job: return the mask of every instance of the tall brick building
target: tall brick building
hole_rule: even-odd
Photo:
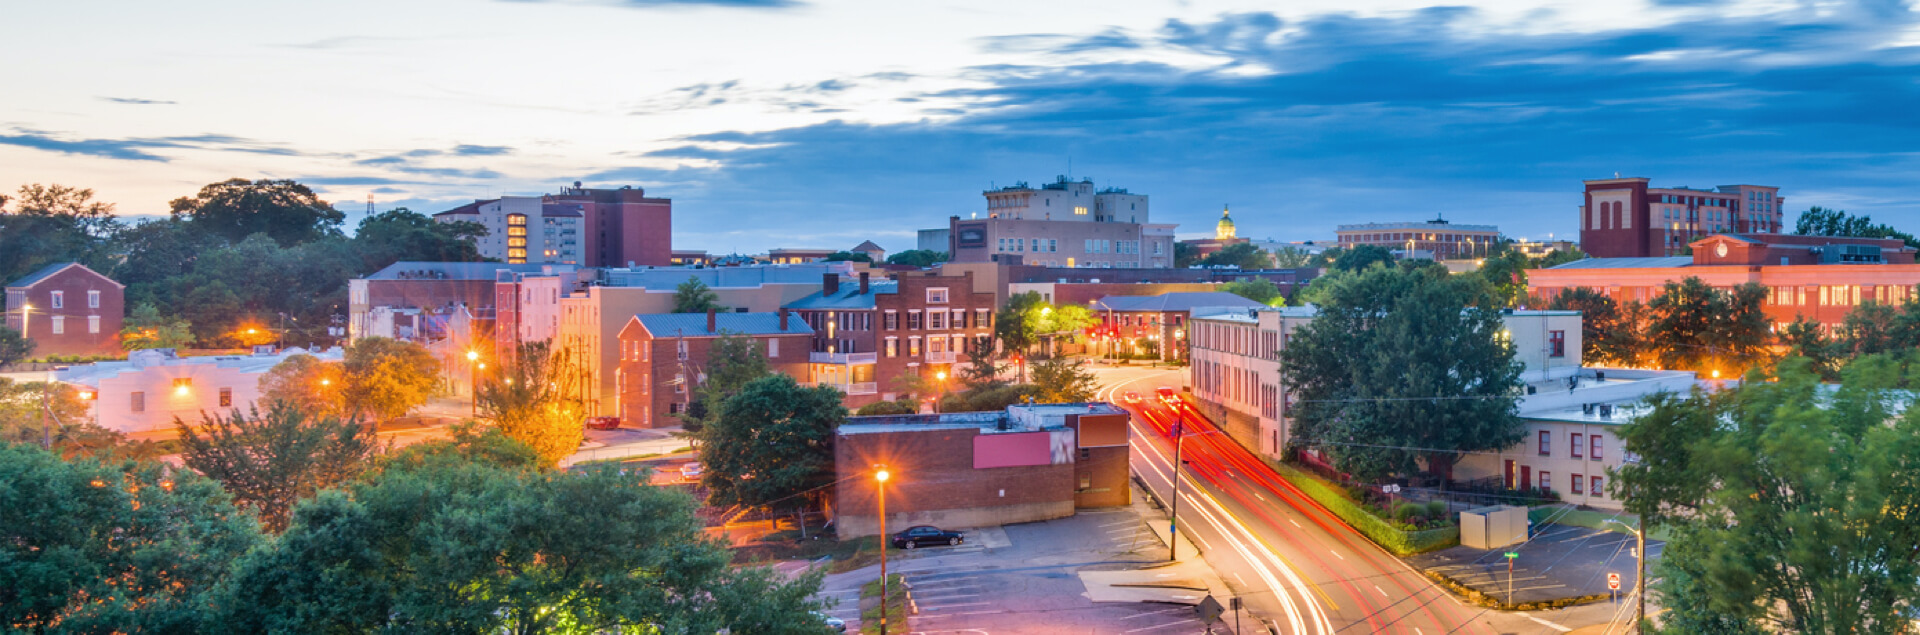
[[[1785,198],[1778,197],[1778,186],[1724,185],[1711,190],[1685,187],[1650,188],[1650,179],[1635,177],[1584,181],[1584,200],[1580,209],[1581,249],[1595,258],[1643,258],[1681,255],[1692,241],[1719,233],[1776,234],[1781,231]]]
[[[963,353],[992,332],[994,294],[975,291],[973,276],[896,275],[890,280],[874,281],[863,271],[854,282],[833,273],[823,274],[823,290],[786,305],[812,327],[811,378],[820,385],[831,385],[847,393],[850,408],[896,398],[898,378],[910,374],[929,375],[964,360]]]
[[[119,351],[118,340],[125,313],[123,292],[124,286],[78,263],[64,262],[48,265],[6,286],[6,326],[21,333],[35,344],[33,355],[38,358],[53,355],[97,355]]]
[[[672,258],[671,235],[672,199],[647,197],[641,188],[596,189],[583,187],[577,180],[572,187],[544,198],[547,203],[573,206],[583,214],[584,267],[669,266]]]
[[[777,313],[654,314],[633,316],[619,334],[620,354],[616,380],[619,390],[617,413],[625,426],[649,428],[680,425],[672,415],[683,412],[692,398],[691,391],[703,381],[711,347],[718,338],[733,335],[753,338],[774,372],[787,374],[805,382],[807,378],[807,350],[812,333],[806,324],[783,310]]]
[[[1126,505],[1130,503],[1128,451],[1129,413],[1106,403],[1011,406],[1006,411],[852,418],[837,430],[835,442],[836,474],[833,509],[836,527],[841,538],[878,534],[877,487],[871,475],[875,465],[886,465],[892,476],[887,486],[888,532],[923,524],[955,529],[1043,520],[1073,515],[1076,509]]]

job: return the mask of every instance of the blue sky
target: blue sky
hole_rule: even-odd
[[[676,247],[749,252],[777,246],[847,247],[869,238],[892,250],[911,247],[913,231],[982,209],[982,188],[1069,174],[1151,195],[1155,221],[1181,223],[1183,236],[1208,232],[1222,204],[1232,204],[1242,235],[1287,240],[1329,238],[1336,223],[1427,219],[1496,224],[1512,236],[1572,235],[1581,179],[1648,175],[1659,185],[1702,187],[1740,182],[1782,186],[1790,212],[1821,204],[1920,230],[1920,15],[1908,1],[1822,2],[1488,2],[1438,6],[1406,1],[1098,2],[831,2],[816,0],[636,0],[524,2],[429,0],[400,4],[347,0],[325,10],[244,2],[126,3],[111,11],[59,2],[7,9],[16,24],[90,24],[89,29],[26,29],[0,42],[0,82],[0,187],[43,181],[95,188],[125,214],[160,213],[168,200],[230,176],[302,179],[355,213],[371,193],[379,205],[438,211],[472,198],[547,192],[578,179],[594,186],[634,185],[676,200]]]

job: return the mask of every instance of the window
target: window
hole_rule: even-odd
[[[908,330],[920,330],[923,328],[921,311],[917,310],[910,310],[908,316]]]
[[[64,333],[64,316],[51,316],[51,333],[56,335]]]
[[[1551,456],[1551,431],[1538,431],[1539,449],[1539,456]]]
[[[892,358],[898,356],[898,339],[895,337],[887,337],[885,340],[885,351],[886,357]]]
[[[883,321],[884,329],[889,331],[898,330],[899,326],[898,317],[897,313],[893,310],[887,310],[884,315]]]
[[[91,334],[96,334],[100,333],[100,324],[101,316],[93,315],[88,317],[88,332]]]
[[[914,336],[909,338],[909,343],[907,355],[910,357],[915,357],[920,355],[920,337]]]
[[[776,338],[768,338],[766,341],[766,355],[770,358],[774,358],[779,356],[779,346],[780,340]]]
[[[1582,458],[1583,447],[1582,446],[1584,440],[1582,434],[1575,433],[1571,435],[1570,450],[1571,448],[1570,456],[1573,458]]]
[[[686,392],[687,386],[686,377],[684,373],[676,373],[673,381],[674,387],[674,392],[677,394]]]
[[[1088,208],[1083,206],[1075,206],[1074,209],[1074,215],[1088,215]]]
[[[1565,330],[1554,330],[1549,332],[1549,356],[1553,358],[1561,358],[1565,356]]]
[[[1545,491],[1553,491],[1551,475],[1549,471],[1542,470],[1538,472],[1539,488]],[[1575,488],[1578,489],[1578,475],[1575,478]]]
[[[97,290],[88,290],[88,308],[100,308],[101,292]]]
[[[928,325],[929,330],[945,330],[947,314],[945,311],[937,310],[932,310],[927,313]]]
[[[232,407],[232,389],[229,387],[223,387],[218,390],[219,406],[222,407]]]
[[[1589,488],[1589,495],[1596,497],[1605,497],[1604,481],[1604,477],[1600,476],[1594,476],[1590,479]]]
[[[1590,436],[1590,459],[1601,459],[1603,454],[1603,438],[1598,433]]]
[[[64,291],[52,291],[50,294],[50,304],[51,308],[56,309],[64,308]]]
[[[676,341],[676,356],[677,360],[683,361],[688,359],[688,342],[683,339]]]
[[[975,322],[974,326],[977,328],[985,328],[990,327],[991,316],[990,309],[982,308],[976,310]]]
[[[136,392],[130,393],[130,411],[137,413],[144,412],[144,392]]]
[[[942,337],[933,337],[928,339],[928,351],[931,353],[942,353],[946,352],[947,339]]]

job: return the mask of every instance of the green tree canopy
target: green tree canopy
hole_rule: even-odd
[[[1665,562],[1677,553],[1691,555],[1687,562],[1664,565],[1654,587],[1668,607],[1684,607],[1683,622],[1717,614],[1738,625],[1768,632],[1827,633],[1898,632],[1909,628],[1911,600],[1920,593],[1920,493],[1920,408],[1914,408],[1910,370],[1917,359],[1910,353],[1905,357],[1869,356],[1847,366],[1838,390],[1826,389],[1808,360],[1792,357],[1780,363],[1773,382],[1755,373],[1737,388],[1713,394],[1663,395],[1650,398],[1650,409],[1620,430],[1625,449],[1639,458],[1620,467],[1612,492],[1650,525],[1682,528],[1669,544]]]
[[[1092,401],[1097,388],[1095,378],[1085,367],[1085,361],[1076,358],[1056,357],[1041,362],[1033,368],[1033,384],[1040,394],[1039,400],[1046,403],[1078,403]]]
[[[1175,268],[1189,268],[1199,263],[1201,259],[1197,246],[1183,241],[1175,241],[1173,251]]]
[[[119,433],[94,425],[89,419],[88,402],[80,395],[81,389],[71,384],[48,382],[22,382],[0,377],[0,443],[17,442],[48,447],[64,456],[93,455],[108,452],[124,439]]]
[[[1280,290],[1272,281],[1265,278],[1253,277],[1236,279],[1221,285],[1218,290],[1225,292],[1235,294],[1253,301],[1276,306],[1285,304],[1285,298],[1281,296]]]
[[[735,333],[728,332],[713,340],[710,346],[705,368],[690,375],[698,381],[688,412],[679,415],[683,423],[683,430],[697,440],[702,429],[719,416],[719,405],[738,393],[749,383],[773,373],[760,343],[753,338]]]
[[[942,262],[946,262],[949,258],[948,254],[942,251],[922,250],[917,249],[904,251],[890,255],[885,261],[889,264],[906,265],[918,267],[929,267]]]
[[[144,302],[135,306],[125,321],[121,334],[121,347],[128,351],[158,348],[186,348],[194,339],[189,321],[162,317],[154,304]]]
[[[56,185],[21,185],[15,198],[0,196],[0,283],[10,282],[50,264],[67,261],[77,261],[100,272],[108,272],[113,259],[110,238],[121,227],[113,212],[113,204],[93,200],[93,190]]]
[[[848,416],[839,392],[829,387],[801,387],[790,375],[773,374],[748,382],[738,394],[722,402],[718,419],[701,430],[703,483],[710,490],[709,505],[771,506],[782,509],[797,509],[821,494],[819,489],[833,480],[833,434]]]
[[[488,234],[486,227],[480,223],[461,221],[443,223],[404,207],[399,207],[367,217],[360,222],[353,238],[353,245],[363,261],[359,271],[376,271],[401,260],[419,260],[439,262],[475,262],[487,260],[478,252],[477,239]]]
[[[253,408],[249,414],[236,410],[226,417],[204,413],[197,427],[175,418],[182,448],[181,461],[188,467],[220,482],[239,504],[255,509],[267,530],[276,532],[285,528],[294,503],[350,479],[366,468],[378,446],[372,434],[356,421],[310,414],[286,402],[273,402],[265,413]]]
[[[506,361],[498,379],[487,381],[480,386],[477,397],[479,407],[505,435],[534,449],[546,466],[552,466],[576,452],[584,438],[585,399],[582,393],[586,371],[566,347],[555,348],[543,341],[519,344],[516,354]]]
[[[1762,311],[1768,292],[1767,288],[1756,283],[1745,284],[1728,291],[1713,288],[1697,277],[1689,277],[1681,281],[1665,283],[1660,295],[1649,302],[1646,337],[1655,357],[1663,368],[1693,370],[1703,373],[1720,371],[1731,377],[1766,361],[1772,339],[1770,321]]]
[[[1473,274],[1486,281],[1503,307],[1516,308],[1524,304],[1527,296],[1527,270],[1532,264],[1532,260],[1518,250],[1506,249],[1493,256],[1483,259],[1480,266]]]
[[[994,339],[990,336],[973,337],[973,345],[965,350],[966,363],[956,369],[955,374],[962,384],[967,390],[977,390],[994,388],[1004,383],[998,376],[1005,367],[998,362],[994,347]]]
[[[29,359],[37,344],[32,340],[26,338],[18,331],[0,325],[0,367]]]
[[[1208,255],[1199,262],[1204,266],[1233,267],[1249,270],[1262,270],[1272,266],[1273,261],[1269,254],[1250,243],[1236,243],[1224,247]]]
[[[1480,279],[1449,275],[1441,268],[1372,267],[1358,274],[1337,276],[1316,319],[1296,330],[1281,357],[1281,373],[1299,400],[1292,410],[1296,422],[1295,443],[1326,450],[1338,468],[1367,480],[1413,472],[1422,457],[1433,474],[1447,480],[1459,452],[1505,449],[1521,440],[1526,428],[1516,412],[1520,370],[1494,299]]]
[[[709,311],[726,312],[728,308],[718,304],[718,295],[696,276],[690,276],[687,281],[676,287],[673,313],[705,313]]]
[[[1304,268],[1313,266],[1313,254],[1300,247],[1290,246],[1285,246],[1270,252],[1275,268],[1284,269]]]
[[[344,222],[346,214],[335,209],[306,186],[293,181],[264,179],[252,181],[236,178],[204,186],[196,196],[176,199],[170,203],[172,216],[188,221],[196,229],[237,242],[257,233],[264,234],[283,246],[291,246],[341,234],[340,227]]]
[[[369,416],[384,419],[396,418],[427,402],[440,385],[440,365],[438,360],[422,346],[411,342],[378,337],[367,337],[356,340],[346,347],[342,367],[345,380],[344,404],[356,416]]]
[[[348,384],[341,364],[325,362],[312,355],[290,355],[261,376],[258,385],[263,401],[288,403],[299,411],[315,417],[347,417],[350,413],[346,401],[346,388]]]
[[[189,633],[215,630],[220,624],[207,621],[203,608],[233,561],[261,541],[253,516],[235,508],[218,484],[188,471],[169,472],[160,462],[107,462],[91,459],[66,460],[38,448],[17,444],[0,444],[0,510],[4,510],[0,544],[0,622],[13,632],[32,633],[57,632],[90,633],[126,632]]]
[[[395,463],[344,491],[329,491],[297,507],[291,527],[271,547],[255,550],[239,563],[214,608],[226,629],[236,632],[482,632],[526,634],[553,632],[766,633],[822,633],[821,626],[796,618],[819,606],[807,597],[819,589],[819,573],[789,583],[756,569],[731,570],[725,548],[704,538],[691,497],[608,466],[575,471],[543,471],[470,462],[429,461],[414,465]]]
[[[1330,263],[1329,268],[1339,272],[1359,272],[1367,269],[1378,263],[1384,263],[1391,264],[1395,259],[1392,251],[1384,247],[1362,244],[1343,251]]]
[[[1860,237],[1867,238],[1889,238],[1902,240],[1910,247],[1920,248],[1920,241],[1910,234],[1899,231],[1885,224],[1875,224],[1869,215],[1854,216],[1843,211],[1814,206],[1799,215],[1795,222],[1793,233],[1798,235]]]
[[[1590,366],[1639,366],[1647,347],[1635,307],[1622,307],[1605,293],[1585,287],[1570,287],[1561,290],[1547,305],[1552,310],[1571,310],[1581,312],[1583,357]]]

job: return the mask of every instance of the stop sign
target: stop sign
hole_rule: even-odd
[[[1608,586],[1610,590],[1618,590],[1621,588],[1620,575],[1617,573],[1608,573]]]

